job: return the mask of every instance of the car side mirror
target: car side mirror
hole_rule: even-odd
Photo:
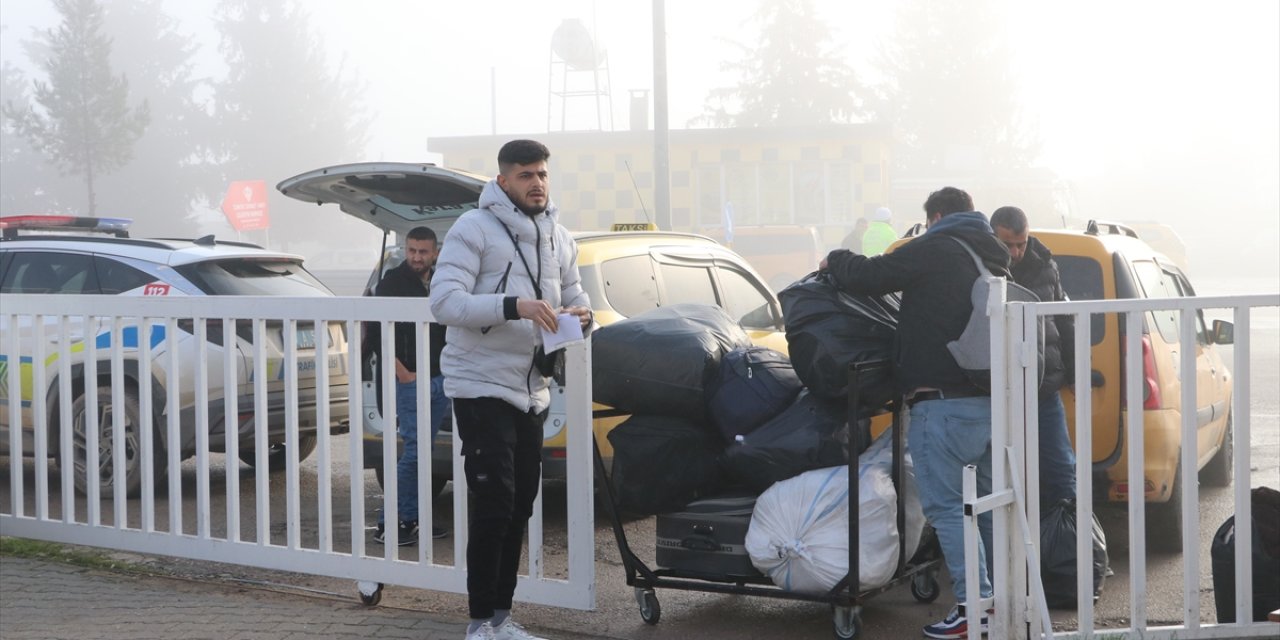
[[[1212,342],[1215,344],[1228,345],[1233,344],[1234,327],[1232,322],[1221,320],[1214,320],[1212,324]]]

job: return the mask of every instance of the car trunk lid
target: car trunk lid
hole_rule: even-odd
[[[442,237],[460,215],[475,207],[487,179],[478,175],[428,164],[380,162],[339,165],[318,169],[289,178],[276,185],[284,195],[298,200],[319,204],[336,203],[343,212],[385,230],[402,235],[415,226],[428,226]]]

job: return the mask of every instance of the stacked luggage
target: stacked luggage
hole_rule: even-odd
[[[887,365],[866,378],[858,390],[848,388],[848,372],[853,362],[889,355],[896,326],[897,297],[850,296],[836,291],[823,275],[813,274],[781,292],[789,349],[804,362],[751,343],[744,331],[719,306],[684,304],[664,306],[602,328],[593,335],[593,399],[631,415],[608,435],[614,450],[612,480],[617,508],[633,515],[657,515],[657,565],[691,577],[722,582],[771,581],[785,590],[828,591],[849,569],[849,475],[841,472],[869,446],[870,417],[885,410],[894,386]],[[857,466],[863,489],[856,509],[863,537],[861,586],[877,586],[892,577],[905,550],[914,552],[924,523],[912,481],[905,484],[907,528],[899,541],[898,496],[889,477],[886,437]],[[807,565],[785,551],[821,540],[834,541],[821,563],[840,555],[843,560],[821,568]],[[796,505],[807,496],[835,507],[822,522],[810,521]],[[818,485],[846,488],[843,494],[819,489]],[[851,408],[849,394],[866,400]],[[747,553],[753,535],[758,553]]]

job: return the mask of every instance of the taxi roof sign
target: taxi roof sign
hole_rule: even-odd
[[[620,231],[657,231],[658,229],[657,224],[650,222],[644,223],[614,223],[611,227],[611,231],[619,232]]]

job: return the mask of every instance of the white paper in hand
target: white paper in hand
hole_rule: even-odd
[[[552,332],[542,329],[543,345],[545,353],[551,353],[569,344],[583,340],[582,328],[578,316],[568,313],[560,313],[558,317],[558,331]]]

